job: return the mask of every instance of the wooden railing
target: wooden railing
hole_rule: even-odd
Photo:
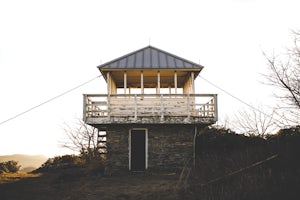
[[[217,94],[142,94],[109,94],[111,95],[103,94],[84,94],[83,117],[86,122],[86,118],[100,118],[121,117],[130,117],[137,120],[140,117],[158,117],[162,120],[166,117],[185,117],[211,118],[217,122]]]

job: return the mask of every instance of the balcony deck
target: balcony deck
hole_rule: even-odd
[[[138,94],[84,94],[83,119],[86,123],[91,125],[120,124],[140,123],[143,124],[214,124],[217,120],[217,94]]]

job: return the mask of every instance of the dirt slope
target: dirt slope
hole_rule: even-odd
[[[175,188],[178,178],[176,175],[153,175],[137,174],[103,177],[105,176],[76,176],[76,172],[74,170],[74,174],[69,172],[57,173],[47,173],[37,177],[20,178],[13,181],[7,181],[4,183],[0,184],[0,196],[1,200],[16,199],[31,199],[47,200],[64,199],[79,199],[77,200],[87,199],[91,200],[98,199],[180,199],[175,193]]]

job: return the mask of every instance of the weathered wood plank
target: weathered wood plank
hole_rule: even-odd
[[[84,119],[92,117],[100,118],[121,117],[119,118],[130,117],[137,121],[139,117],[148,117],[150,121],[154,118],[158,117],[163,122],[165,117],[188,117],[210,118],[217,119],[216,115],[217,109],[216,104],[217,102],[216,95],[212,95],[206,94],[202,95],[194,94],[184,95],[182,94],[174,95],[163,94],[159,95],[155,94],[151,95],[147,94],[142,95],[138,94],[132,95],[118,95],[120,94],[102,95],[97,94],[95,95],[86,94],[84,97]]]

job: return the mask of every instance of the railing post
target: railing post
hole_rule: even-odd
[[[135,103],[135,116],[134,117],[136,121],[137,119],[137,94],[135,94],[135,101],[134,99]]]
[[[200,108],[199,106],[199,115],[198,113],[199,117],[203,117],[203,107],[202,104]]]
[[[161,117],[161,121],[165,120],[164,119],[164,111],[163,100],[163,96],[161,93],[160,98],[160,103]]]
[[[190,94],[188,94],[187,97],[187,109],[188,115],[188,119],[190,119]]]
[[[111,99],[110,94],[108,94],[107,99],[107,113],[108,111],[107,115],[109,120],[110,120],[111,114]]]
[[[203,117],[206,117],[206,104],[207,103],[203,104]]]
[[[87,99],[87,95],[85,94],[83,94],[83,121],[86,122],[86,113]]]
[[[217,101],[218,103],[217,98],[217,94],[214,94],[214,118],[216,122],[218,119],[218,104]]]

